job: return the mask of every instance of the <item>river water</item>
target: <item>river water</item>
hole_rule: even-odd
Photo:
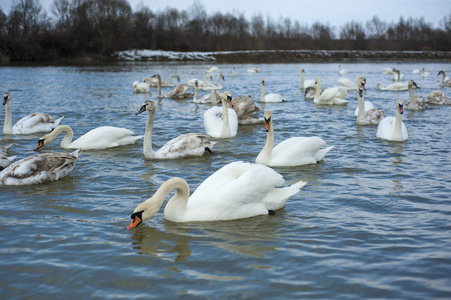
[[[164,161],[144,160],[141,141],[134,145],[107,150],[83,152],[70,176],[55,182],[30,186],[0,186],[0,294],[2,299],[55,298],[77,299],[96,298],[293,298],[352,299],[376,298],[451,299],[451,153],[451,106],[431,106],[423,112],[404,111],[403,120],[409,132],[409,139],[402,144],[377,139],[375,126],[356,126],[354,112],[357,105],[356,93],[350,91],[348,107],[320,107],[305,99],[299,88],[301,67],[306,70],[305,80],[320,77],[323,86],[337,85],[338,63],[305,64],[217,65],[226,78],[222,85],[234,95],[251,94],[261,109],[273,111],[276,143],[293,136],[319,136],[335,147],[320,164],[288,168],[274,168],[290,183],[303,180],[309,183],[273,216],[263,216],[227,222],[198,222],[182,224],[165,221],[162,211],[132,231],[125,230],[135,206],[151,196],[164,181],[173,176],[185,177],[192,191],[206,178],[227,163],[239,160],[252,163],[265,143],[266,134],[262,125],[240,126],[236,137],[218,141],[211,156]],[[97,126],[108,125],[128,128],[141,136],[144,132],[147,114],[135,115],[144,101],[152,99],[157,105],[153,142],[155,150],[177,135],[192,132],[204,132],[202,116],[209,105],[197,105],[188,100],[156,100],[156,89],[152,96],[133,93],[132,82],[157,73],[165,79],[176,73],[185,81],[206,76],[207,63],[140,63],[129,62],[98,66],[1,66],[0,91],[12,93],[13,122],[30,112],[41,111],[64,117],[62,124],[71,125],[76,138]],[[451,74],[451,63],[385,62],[381,63],[341,63],[350,73],[341,77],[367,76],[366,98],[390,116],[395,116],[395,101],[399,98],[407,102],[408,92],[376,91],[376,82],[391,83],[391,76],[383,75],[381,69],[396,67],[409,79],[414,79],[421,88],[414,93],[425,96],[438,87],[437,72],[442,69]],[[5,143],[15,143],[8,153],[19,158],[31,156],[41,134],[22,136],[3,136]],[[260,78],[266,80],[266,91],[280,93],[287,100],[283,103],[260,103]],[[59,139],[43,148],[42,152],[60,152]],[[424,67],[432,76],[423,79],[411,70]],[[250,74],[245,71],[253,66],[261,68],[260,74]],[[232,66],[240,76],[231,78]],[[444,90],[451,97],[451,88]]]

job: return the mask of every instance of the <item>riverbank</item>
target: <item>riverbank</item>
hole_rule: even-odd
[[[352,61],[451,61],[451,51],[354,51],[332,50],[277,50],[243,51],[211,52],[181,52],[154,50],[129,50],[119,52],[115,55],[115,59],[122,61],[185,61],[189,62],[198,61],[214,61],[220,63],[274,63],[317,62]]]

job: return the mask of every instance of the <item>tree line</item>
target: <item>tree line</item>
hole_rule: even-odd
[[[248,21],[242,13],[234,12],[208,14],[201,2],[194,2],[187,11],[174,8],[167,8],[161,11],[154,11],[143,5],[133,11],[127,0],[54,0],[50,8],[50,14],[43,8],[39,0],[14,0],[8,15],[0,9],[0,56],[13,61],[32,61],[95,55],[105,58],[120,50],[143,49],[178,51],[292,50],[336,50],[449,51],[451,47],[451,13],[440,21],[440,25],[436,28],[422,18],[401,18],[396,22],[386,23],[376,16],[366,22],[349,21],[338,28],[319,22],[311,24],[302,24],[297,20],[293,21],[289,18],[280,18],[276,20],[261,14],[254,14]]]

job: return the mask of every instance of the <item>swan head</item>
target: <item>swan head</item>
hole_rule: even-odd
[[[271,126],[272,112],[270,111],[265,111],[264,114],[265,127],[265,131],[267,132],[269,131]]]
[[[358,91],[359,93],[359,97],[363,97],[363,91],[367,89],[365,87],[365,83],[362,79],[361,81],[359,81]]]
[[[403,100],[399,99],[397,101],[397,111],[401,114],[403,114]]]
[[[411,88],[419,88],[415,81],[414,80],[410,80],[408,83],[408,87]]]
[[[221,78],[224,82],[225,80],[225,79],[223,75],[221,74],[220,73],[219,78]]]
[[[195,87],[198,87],[198,80],[195,80]]]
[[[301,73],[305,73],[305,71],[302,67],[301,69]]]
[[[161,76],[158,74],[153,75],[151,78],[154,78],[161,79]]]
[[[228,102],[228,103],[232,108],[233,106],[231,93],[229,91],[225,91],[224,93],[223,91],[222,98],[223,100]]]
[[[3,105],[6,105],[8,102],[9,101],[11,100],[11,94],[9,92],[5,92],[4,95],[3,101]]]
[[[395,67],[393,67],[392,72],[395,73],[397,71]]]
[[[445,76],[445,72],[442,70],[440,70],[437,76],[441,75],[441,74]]]
[[[261,85],[264,86],[265,84],[265,83],[264,79],[261,79]]]
[[[150,101],[145,101],[138,112],[134,115],[137,115],[145,111],[154,112],[155,110],[155,104],[153,102],[149,100]]]
[[[144,210],[138,211],[135,210],[135,211],[131,216],[132,221],[131,222],[127,228],[127,230],[131,230],[131,229],[136,227],[142,223],[143,221],[143,216]]]

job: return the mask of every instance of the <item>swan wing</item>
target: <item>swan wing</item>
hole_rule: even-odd
[[[222,108],[216,106],[209,109],[204,112],[204,126],[206,130],[207,134],[213,137],[219,137],[222,131],[223,123],[223,119],[219,116],[222,112]]]
[[[255,104],[255,102],[251,95],[243,95],[237,97],[233,99],[232,104],[233,102],[233,109],[236,113],[239,120],[240,119],[246,116],[254,113],[259,111],[260,110]]]
[[[14,125],[12,129],[14,133],[28,134],[40,132],[49,132],[53,130],[62,121],[63,117],[56,119],[52,116],[48,114],[42,113],[32,113],[22,118]]]
[[[202,156],[205,151],[206,146],[211,150],[215,142],[209,142],[210,138],[208,135],[200,133],[190,133],[188,134],[181,135],[173,139],[168,142],[155,153],[158,158],[176,159],[177,158],[193,156]]]
[[[133,131],[124,128],[109,126],[102,126],[91,130],[76,140],[71,144],[71,148],[81,148],[85,150],[96,149],[103,149],[120,146],[136,143],[143,136],[133,136]]]
[[[369,101],[365,101],[364,103],[364,107],[365,111],[366,112],[372,109],[375,109],[374,105]],[[354,116],[358,117],[358,110],[359,112],[358,105],[356,109],[355,108]]]
[[[57,180],[69,174],[72,170],[81,151],[80,149],[69,154],[61,153],[41,153],[18,161],[10,165],[2,171],[0,173],[0,185],[22,185],[37,184],[45,182]]]
[[[283,102],[283,99],[281,95],[279,94],[274,93],[270,93],[270,94],[265,95],[265,101],[263,102]]]
[[[305,80],[304,83],[304,88],[313,87],[317,86],[315,85],[315,81],[311,79],[307,79],[309,80]]]
[[[348,90],[357,90],[355,83],[354,83],[348,78],[340,78],[336,81],[340,84],[339,85],[347,89]]]
[[[378,126],[377,130],[376,137],[387,140],[393,140],[393,137],[395,128],[395,124],[396,118],[391,116],[388,116],[381,120]],[[408,133],[406,128],[404,122],[401,122],[401,125],[402,139],[405,140],[408,138]]]
[[[265,166],[241,162],[234,162],[223,167],[209,177],[197,188],[188,201],[186,218],[193,220],[225,220],[245,218],[254,216],[267,214],[269,209],[277,209],[283,207],[284,203],[292,194],[298,192],[301,184],[294,188],[290,196],[286,197],[289,193],[281,193],[279,194],[273,191],[285,183],[282,176],[270,168]],[[284,194],[285,199],[280,199],[280,194]],[[274,197],[268,197],[269,194]]]
[[[324,140],[318,137],[294,137],[283,141],[273,148],[271,158],[268,165],[273,166],[293,166],[317,163],[317,155],[321,148],[326,144]],[[321,161],[326,153],[322,156],[319,156]]]

